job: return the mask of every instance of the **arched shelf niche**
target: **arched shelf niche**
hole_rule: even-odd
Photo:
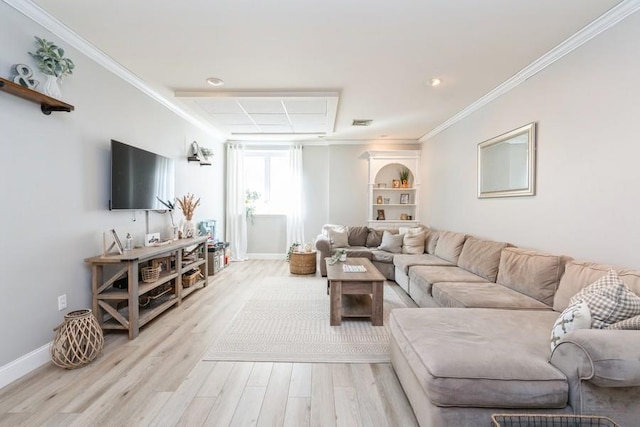
[[[418,190],[420,183],[419,170],[420,150],[398,150],[394,151],[369,151],[369,210],[368,215],[369,226],[383,226],[387,227],[408,226],[419,224],[419,194]],[[400,182],[400,172],[403,168],[407,168],[409,172],[408,185],[404,188]]]

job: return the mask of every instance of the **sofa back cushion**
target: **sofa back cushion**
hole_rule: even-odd
[[[349,246],[365,246],[368,234],[368,227],[364,226],[348,226],[348,242]]]
[[[502,250],[499,267],[497,282],[512,289],[536,299],[549,306],[553,305],[556,290],[564,269],[566,258],[564,257],[541,252],[512,247],[508,247]]]
[[[437,243],[439,237],[439,231],[431,228],[426,229],[425,244],[425,252],[434,256]]]
[[[439,257],[452,263],[457,264],[462,249],[467,236],[466,234],[447,231],[439,231],[438,234],[439,234],[437,244],[435,248],[434,254]]]
[[[458,266],[464,269],[482,277],[491,282],[495,282],[497,278],[501,255],[503,249],[509,246],[506,242],[497,242],[475,238],[476,237],[468,237],[465,242],[458,260]]]
[[[426,235],[425,230],[417,233],[413,232],[408,232],[404,234],[402,250],[402,254],[411,254],[418,255],[424,253],[425,243],[425,239]]]
[[[386,228],[369,228],[365,246],[372,248],[378,248],[381,244],[384,231],[388,231],[392,234],[398,234],[398,229]]]
[[[553,302],[553,310],[562,312],[569,304],[569,300],[582,289],[590,285],[604,276],[612,269],[615,270],[620,278],[635,294],[640,295],[640,271],[625,269],[618,266],[592,263],[587,261],[571,260],[566,265],[565,271],[562,277]]]

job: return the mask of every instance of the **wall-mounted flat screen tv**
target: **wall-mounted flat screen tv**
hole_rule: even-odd
[[[172,159],[111,139],[111,189],[110,210],[163,210],[167,209],[158,199],[165,201],[173,201],[175,197],[175,167]]]

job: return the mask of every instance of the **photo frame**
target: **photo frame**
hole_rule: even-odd
[[[409,193],[401,193],[400,196],[400,204],[409,204],[409,197],[410,197]]]
[[[386,220],[385,219],[385,213],[384,209],[378,209],[377,212],[377,220],[382,221]]]
[[[124,248],[117,234],[113,228],[111,230],[103,232],[103,256],[116,255],[122,255],[124,252]]]
[[[115,230],[116,229],[111,229],[111,233],[113,237],[114,242],[116,245],[120,254],[122,254],[124,250],[124,247],[121,242]]]

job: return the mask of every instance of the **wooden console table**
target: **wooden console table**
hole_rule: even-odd
[[[130,339],[136,338],[139,333],[139,328],[173,306],[181,304],[182,299],[194,291],[207,285],[207,237],[183,239],[160,246],[137,248],[119,255],[97,256],[84,260],[91,264],[92,276],[93,311],[103,330],[126,330]],[[140,282],[139,273],[141,268],[152,264],[154,260],[158,263],[163,262],[166,267],[157,280],[151,283]],[[198,268],[203,275],[188,287],[183,287],[182,275]],[[161,286],[167,291],[147,306],[140,308],[140,297],[144,295],[155,295]],[[126,286],[121,289],[115,286],[122,278],[126,278]]]

